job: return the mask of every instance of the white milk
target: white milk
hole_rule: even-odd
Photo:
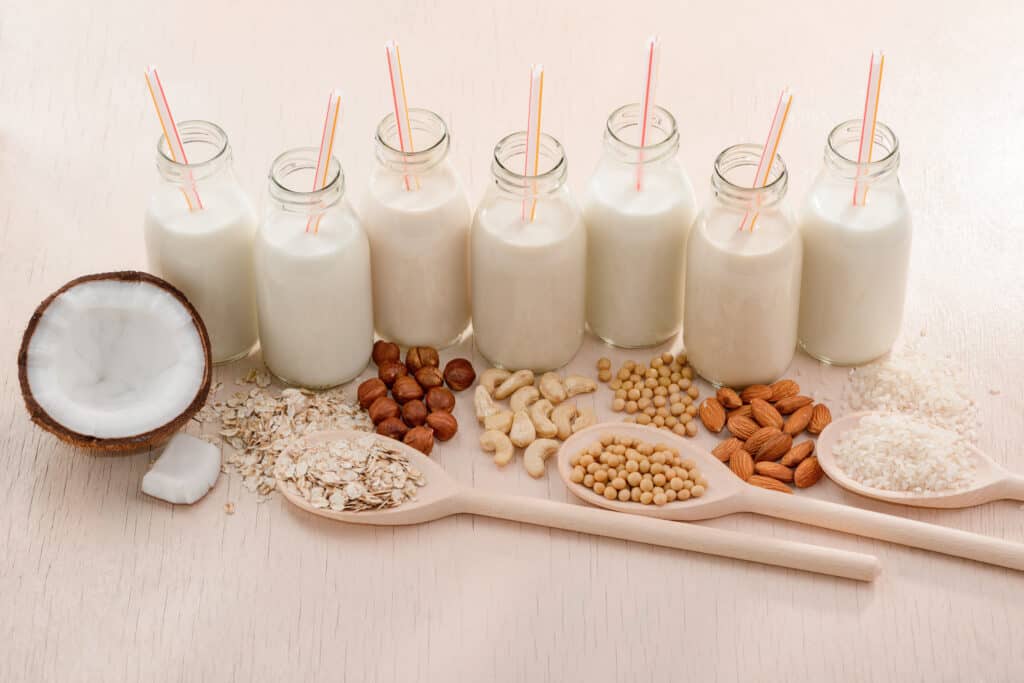
[[[826,165],[809,192],[801,215],[801,229],[805,255],[799,332],[800,344],[809,354],[827,362],[844,365],[862,364],[887,353],[898,336],[903,314],[911,241],[911,219],[908,205],[897,178],[898,155],[886,156],[895,146],[895,136],[882,124],[878,124],[876,136],[883,145],[876,144],[876,162],[865,165],[865,172],[871,174],[865,204],[853,205],[852,196],[856,165],[826,148]],[[847,122],[834,129],[831,139],[840,136],[853,123],[859,136],[860,122]]]

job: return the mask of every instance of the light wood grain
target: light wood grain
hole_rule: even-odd
[[[348,93],[340,150],[351,198],[362,194],[372,161],[371,131],[387,107],[383,41],[400,40],[410,102],[437,110],[452,125],[453,161],[476,199],[488,180],[491,149],[500,135],[521,127],[529,62],[546,64],[544,126],[568,148],[571,187],[578,192],[598,158],[603,121],[613,107],[638,97],[637,66],[645,37],[656,29],[664,41],[659,99],[681,121],[681,159],[703,199],[714,156],[729,143],[760,140],[779,89],[790,84],[797,94],[781,151],[791,171],[790,197],[795,206],[820,166],[829,127],[859,113],[870,49],[888,50],[881,116],[901,137],[903,183],[914,208],[915,237],[904,339],[963,364],[984,420],[979,446],[1011,471],[1023,472],[1024,292],[1020,271],[1024,194],[1020,193],[1024,58],[1019,34],[1024,8],[1017,2],[815,2],[640,3],[507,1],[299,3],[7,0],[0,7],[0,353],[0,549],[0,679],[129,681],[296,680],[409,681],[674,680],[1015,681],[1024,677],[1022,577],[1016,572],[779,521],[738,514],[707,525],[878,555],[886,571],[871,585],[465,515],[411,528],[378,529],[344,526],[297,511],[279,497],[261,504],[228,476],[196,507],[175,507],[147,498],[138,491],[149,457],[95,458],[61,445],[29,424],[16,389],[14,359],[21,328],[44,295],[83,272],[145,266],[141,218],[154,173],[156,129],[141,75],[146,63],[158,63],[177,117],[213,119],[229,131],[242,186],[261,201],[270,160],[287,146],[315,144],[324,91],[339,85]],[[464,486],[565,502],[571,498],[556,475],[535,481],[517,466],[501,472],[476,449],[468,396],[457,409],[463,431],[436,451],[436,460]],[[801,495],[1024,542],[1024,516],[1018,502],[951,511],[909,509],[859,498],[825,481]],[[819,399],[837,403],[845,373],[798,357],[791,373]],[[587,371],[607,350],[590,340],[572,368]],[[217,371],[227,385],[253,361]],[[600,418],[611,418],[605,395],[596,401]]]

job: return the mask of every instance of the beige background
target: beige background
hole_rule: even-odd
[[[761,140],[780,87],[791,85],[797,96],[781,151],[792,172],[790,199],[795,206],[818,168],[830,125],[859,114],[870,49],[888,50],[881,116],[901,136],[904,184],[915,209],[916,238],[904,336],[964,366],[982,409],[981,445],[1004,464],[1024,472],[1021,246],[1024,53],[1019,34],[1024,12],[1017,2],[590,2],[198,2],[3,0],[0,5],[0,356],[0,680],[586,680],[1022,680],[1023,577],[1010,571],[784,523],[741,516],[711,522],[715,526],[875,553],[886,567],[878,583],[867,585],[465,516],[406,530],[347,528],[295,512],[278,497],[261,505],[228,476],[196,507],[172,507],[139,494],[148,455],[98,459],[61,445],[29,424],[18,393],[14,359],[23,324],[40,298],[74,276],[92,271],[145,267],[141,223],[158,132],[141,73],[148,62],[158,63],[177,117],[216,120],[230,133],[241,183],[260,202],[271,157],[288,146],[316,144],[325,90],[337,85],[347,92],[340,152],[352,198],[362,192],[372,159],[371,132],[387,107],[383,41],[400,39],[411,104],[437,109],[454,131],[452,156],[476,201],[488,179],[490,151],[500,135],[523,126],[529,63],[546,64],[545,128],[568,147],[573,189],[579,190],[598,157],[603,121],[614,106],[638,98],[642,41],[656,29],[665,40],[659,98],[681,121],[681,158],[704,199],[713,157],[729,143]],[[490,489],[569,500],[556,475],[534,482],[517,466],[500,473],[474,447],[476,432],[465,400],[459,408],[465,430],[436,456],[459,481]],[[1006,502],[951,513],[907,510],[854,498],[826,482],[806,494],[1024,542],[1022,505]],[[837,399],[844,373],[798,358],[794,373],[820,399]],[[574,365],[589,370],[602,349],[591,342]],[[217,371],[229,384],[239,367]]]

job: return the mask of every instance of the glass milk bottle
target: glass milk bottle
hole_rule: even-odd
[[[591,331],[608,343],[625,348],[657,345],[678,332],[683,316],[683,280],[686,240],[697,210],[690,180],[675,157],[680,143],[675,120],[667,110],[656,106],[648,119],[650,142],[642,148],[628,141],[638,139],[642,115],[639,103],[622,106],[609,116],[604,137],[606,151],[587,187],[583,212],[588,233],[587,298],[587,321]]]
[[[585,322],[586,232],[578,208],[566,185],[567,161],[561,144],[549,135],[540,135],[540,173],[536,176],[522,176],[526,149],[526,133],[520,132],[504,137],[496,146],[492,166],[493,180],[476,212],[471,233],[471,286],[473,326],[477,350],[492,363],[505,368],[543,371],[558,368],[570,362],[582,343]]]
[[[458,176],[447,158],[450,142],[447,127],[438,115],[424,109],[409,109],[409,116],[416,152],[401,152],[394,114],[387,115],[377,127],[376,142],[377,165],[372,174],[360,213],[370,240],[373,268],[374,315],[377,333],[383,338],[404,346],[430,346],[442,348],[460,340],[470,321],[468,246],[471,215],[466,193]]]
[[[319,150],[312,147],[289,150],[276,158],[270,172],[268,205],[255,243],[255,257],[260,338],[264,361],[273,374],[288,383],[311,388],[328,388],[348,381],[364,370],[371,353],[373,338],[373,316],[370,253],[368,239],[358,219],[344,199],[345,179],[338,160],[331,157],[323,189],[311,191]]]
[[[823,168],[809,192],[800,218],[805,257],[799,330],[800,343],[807,353],[821,360],[843,366],[865,363],[888,352],[898,336],[903,313],[911,243],[911,221],[909,208],[897,175],[900,158],[898,141],[891,129],[879,122],[875,128],[874,161],[858,164],[856,159],[861,129],[861,120],[843,122],[831,131],[825,148]],[[852,202],[856,185],[859,193],[857,205]]]
[[[257,341],[257,328],[252,259],[252,247],[257,221],[256,214],[233,174],[231,150],[226,133],[213,123],[195,120],[179,122],[179,133],[190,163],[184,164],[173,161],[163,135],[158,141],[156,161],[160,182],[150,197],[145,216],[145,240],[150,270],[182,291],[199,312],[210,335],[213,362],[227,362],[247,355]]]
[[[776,156],[766,186],[750,188],[762,149],[760,145],[746,144],[729,147],[716,158],[712,179],[712,200],[696,219],[688,240],[684,316],[684,342],[692,367],[712,384],[741,388],[756,383],[769,383],[779,378],[789,366],[796,348],[801,273],[802,247],[799,234],[784,203],[788,182],[787,171],[781,157]]]

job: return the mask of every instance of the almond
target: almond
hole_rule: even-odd
[[[736,391],[728,387],[721,387],[717,393],[717,400],[727,409],[735,409],[741,407],[743,402],[739,395]]]
[[[743,442],[737,438],[732,437],[720,443],[712,450],[712,454],[722,462],[729,462],[731,455],[737,450],[742,449]]]
[[[740,394],[742,400],[746,403],[750,403],[753,399],[758,398],[764,400],[769,400],[772,395],[772,390],[769,386],[761,384],[756,384],[746,387]]]
[[[770,387],[772,391],[771,401],[775,402],[785,398],[791,397],[799,394],[800,388],[796,381],[785,379],[774,383]]]
[[[727,426],[731,434],[739,439],[744,440],[748,438],[759,429],[759,425],[754,420],[749,417],[741,416],[737,416],[728,420]]]
[[[811,405],[806,405],[793,412],[785,421],[782,431],[793,436],[795,436],[802,432],[808,425],[810,421],[813,409]]]
[[[773,461],[777,460],[787,453],[792,448],[792,437],[786,434],[778,433],[769,438],[760,448],[757,452],[755,458],[756,462],[767,461]]]
[[[810,397],[802,395],[798,395],[781,399],[775,403],[775,407],[781,414],[789,414],[794,412],[803,406],[811,404],[814,401]]]
[[[789,467],[798,465],[813,452],[815,445],[814,441],[807,440],[793,445],[789,452],[784,455],[780,463]]]
[[[820,403],[813,407],[811,418],[806,431],[812,434],[819,434],[832,422],[832,416],[828,407]]]
[[[748,404],[740,407],[736,409],[732,410],[727,413],[727,420],[737,416],[752,417],[752,407]]]
[[[754,463],[752,458],[749,453],[742,449],[737,449],[730,458],[729,467],[738,477],[745,481],[749,480],[754,473]]]
[[[781,430],[784,424],[784,420],[777,410],[769,403],[762,399],[756,398],[751,401],[752,417],[763,427],[773,427]]]
[[[782,433],[774,427],[761,427],[748,438],[744,444],[745,450],[752,454],[756,454],[761,447],[771,438],[776,435]]]
[[[747,479],[747,483],[766,489],[786,493],[792,494],[792,490],[787,486],[781,482],[770,477],[755,474]]]
[[[778,463],[772,462],[765,461],[755,463],[754,468],[756,473],[760,475],[767,476],[782,482],[792,482],[794,478],[794,473],[792,469]]]
[[[810,456],[802,461],[794,473],[794,483],[799,488],[806,488],[811,486],[818,482],[824,474],[816,456]]]
[[[726,417],[725,410],[716,398],[708,397],[701,403],[698,413],[701,420],[705,428],[710,431],[716,433],[721,432],[725,425],[726,421]]]

